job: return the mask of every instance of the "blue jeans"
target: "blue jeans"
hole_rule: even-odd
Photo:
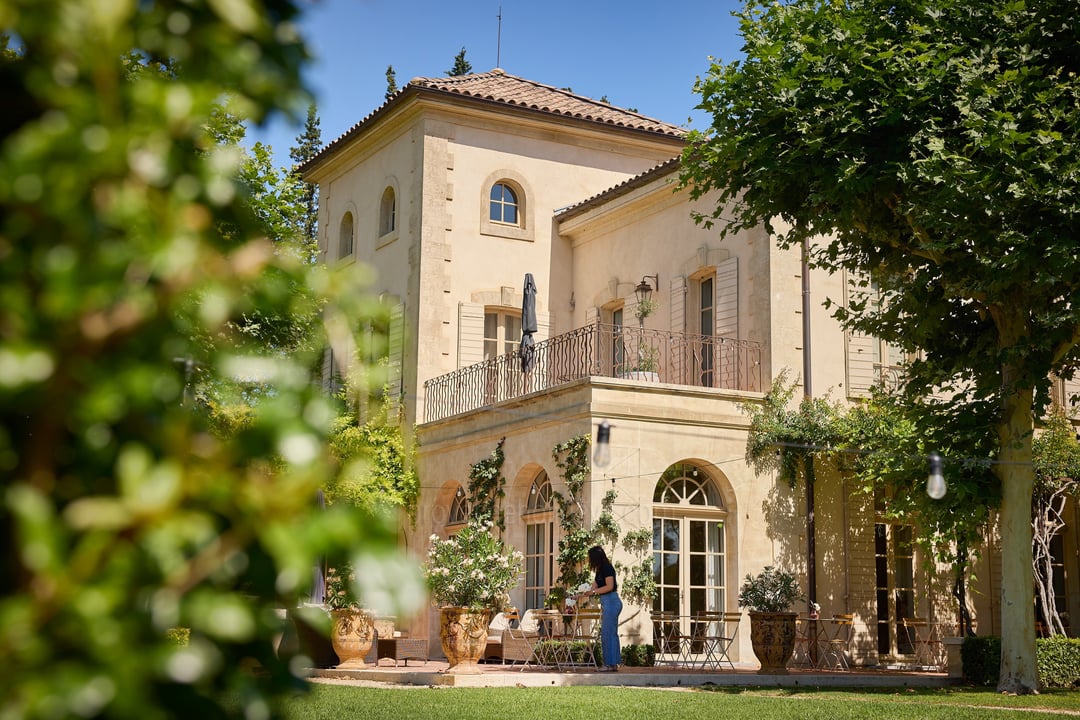
[[[602,611],[601,630],[601,645],[603,657],[603,664],[613,666],[621,664],[621,651],[618,630],[619,617],[623,608],[623,604],[617,592],[611,592],[598,595]]]

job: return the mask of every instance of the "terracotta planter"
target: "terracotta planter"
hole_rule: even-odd
[[[442,649],[449,662],[448,672],[458,674],[479,674],[478,660],[483,657],[487,644],[487,629],[492,617],[491,610],[475,610],[459,607],[440,607],[440,637]]]
[[[331,644],[339,660],[338,669],[362,669],[367,667],[364,658],[370,651],[374,638],[374,614],[369,610],[338,609],[330,611],[333,622],[331,633]]]
[[[786,666],[793,654],[795,644],[797,612],[770,613],[750,612],[752,648],[761,665],[758,674],[788,674]]]

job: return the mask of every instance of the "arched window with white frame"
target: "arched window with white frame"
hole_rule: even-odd
[[[551,483],[546,472],[541,470],[531,485],[526,503],[526,508],[523,519],[525,523],[526,539],[524,556],[526,569],[525,582],[525,609],[542,607],[551,589],[555,567],[555,545],[554,530],[555,526],[554,495]]]
[[[379,222],[379,237],[384,236],[389,234],[396,230],[396,195],[393,186],[387,186],[382,195],[380,203]]]
[[[704,469],[693,463],[681,462],[669,466],[655,486],[653,501],[653,555],[654,579],[658,591],[654,603],[654,610],[690,617],[699,612],[728,610],[727,575],[726,521],[728,512],[717,486]]]

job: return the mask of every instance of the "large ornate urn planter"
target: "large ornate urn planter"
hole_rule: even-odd
[[[338,669],[363,669],[367,667],[364,658],[370,651],[374,638],[374,616],[371,611],[354,609],[336,609],[330,611],[333,622],[331,633],[331,644],[339,660]]]
[[[787,674],[786,666],[793,654],[795,644],[797,612],[750,612],[752,648],[761,665],[758,674]]]
[[[488,628],[492,615],[490,610],[476,610],[460,607],[442,607],[440,611],[440,637],[442,649],[449,663],[447,672],[457,674],[479,674],[478,660],[482,658],[487,645]]]

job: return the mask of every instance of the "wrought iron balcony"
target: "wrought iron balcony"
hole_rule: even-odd
[[[424,422],[431,422],[592,376],[624,378],[642,381],[762,393],[761,346],[757,343],[722,337],[677,333],[595,323],[537,343],[533,365],[528,372],[523,372],[521,360],[516,352],[510,352],[426,381]]]

